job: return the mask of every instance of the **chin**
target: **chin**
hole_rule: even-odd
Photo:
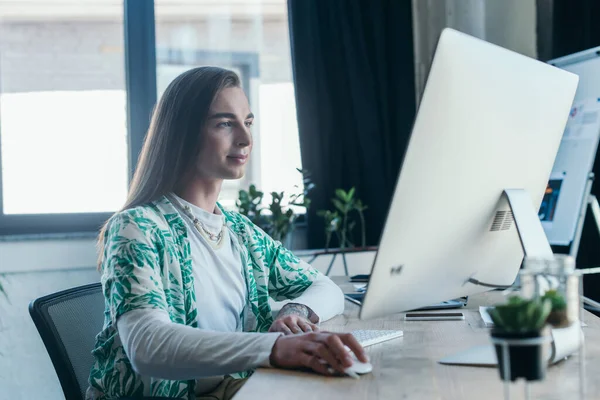
[[[241,170],[233,171],[230,170],[225,174],[224,179],[233,180],[237,180],[243,178],[245,175],[245,170]]]

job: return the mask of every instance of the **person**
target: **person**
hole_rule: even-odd
[[[251,128],[254,118],[237,75],[231,71],[215,67],[200,67],[184,72],[167,87],[154,111],[124,208],[109,219],[99,235],[99,266],[105,303],[105,322],[96,340],[86,399],[151,396],[157,397],[230,399],[256,367],[307,368],[324,375],[338,374],[353,363],[348,347],[360,361],[367,362],[364,351],[352,334],[338,334],[319,331],[319,323],[343,312],[343,293],[332,281],[294,255],[239,213],[225,210],[217,201],[224,180],[242,178],[253,146]],[[273,320],[270,301],[290,300]]]

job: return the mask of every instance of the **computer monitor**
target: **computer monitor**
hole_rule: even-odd
[[[400,172],[360,313],[361,320],[414,309],[450,299],[482,292],[496,286],[511,285],[517,276],[526,248],[529,255],[552,255],[537,213],[543,197],[578,83],[576,75],[453,30],[445,28],[440,38]]]

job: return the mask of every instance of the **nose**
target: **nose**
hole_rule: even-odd
[[[239,147],[247,147],[251,145],[252,143],[252,135],[249,127],[243,125],[243,127],[239,129],[238,135],[236,138],[236,145]]]

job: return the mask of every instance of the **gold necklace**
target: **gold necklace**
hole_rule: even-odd
[[[205,226],[193,213],[192,209],[187,205],[183,205],[177,199],[173,197],[173,199],[176,203],[192,221],[194,226],[201,236],[205,238],[211,246],[216,249],[221,247],[223,239],[225,228],[225,224],[223,224],[219,233],[215,234],[208,230]]]

